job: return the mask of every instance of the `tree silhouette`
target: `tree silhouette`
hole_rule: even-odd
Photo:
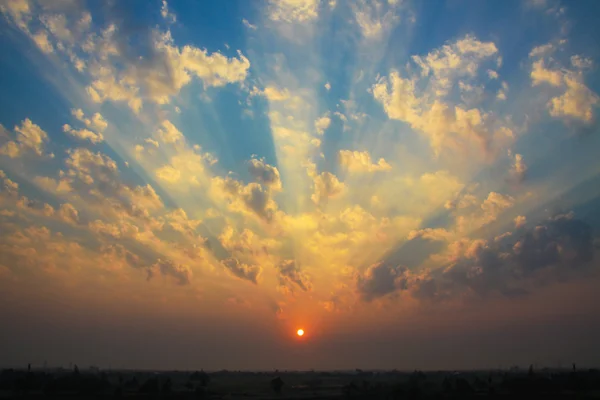
[[[271,386],[274,392],[278,394],[281,393],[282,387],[283,389],[284,384],[283,380],[279,377],[274,378],[276,379],[271,380]]]

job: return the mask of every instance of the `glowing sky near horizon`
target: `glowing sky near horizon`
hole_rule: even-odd
[[[9,323],[0,351],[6,364],[51,362],[158,368],[471,368],[523,363],[592,362],[600,355],[600,299],[597,276],[600,242],[600,95],[599,1],[536,0],[499,2],[380,0],[148,1],[0,0],[0,311]],[[298,342],[299,327],[308,333]]]

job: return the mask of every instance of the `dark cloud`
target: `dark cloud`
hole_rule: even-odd
[[[249,187],[249,191],[246,191],[242,196],[243,200],[247,207],[254,211],[259,216],[267,221],[272,221],[274,209],[270,208],[270,193],[261,186],[260,185],[250,184]]]
[[[445,297],[465,290],[469,290],[480,296],[493,292],[497,292],[507,296],[519,295],[526,292],[527,283],[543,270],[545,281],[557,279],[564,272],[576,272],[591,262],[594,256],[592,229],[586,222],[574,218],[572,213],[551,218],[539,225],[527,230],[512,244],[482,241],[475,242],[463,257],[443,270],[431,273],[427,280],[416,285],[420,286],[426,282],[430,286],[426,289],[417,288],[417,294],[433,297]]]
[[[520,236],[512,235],[513,240],[492,241],[480,240],[472,241],[463,256],[446,266],[430,271],[415,273],[386,260],[372,266],[356,283],[363,300],[368,301],[401,290],[408,290],[416,298],[440,300],[469,293],[479,296],[485,296],[492,293],[499,293],[505,296],[515,296],[527,293],[528,284],[537,280],[547,282],[555,281],[568,274],[582,272],[594,257],[594,240],[590,224],[575,218],[572,213],[555,216],[532,228],[524,230]]]
[[[298,287],[304,291],[309,291],[312,287],[309,277],[302,271],[294,260],[286,260],[278,264],[280,285],[288,289],[293,290],[294,285],[298,286]]]
[[[244,186],[238,181],[230,177],[228,177],[219,181],[224,191],[232,198],[236,198],[242,201],[245,207],[267,222],[273,221],[272,220],[276,211],[276,205],[272,200],[271,195],[271,191],[256,182],[249,183],[248,185]]]
[[[261,272],[261,268],[257,266],[252,266],[242,263],[238,260],[234,258],[229,258],[222,261],[223,265],[234,275],[238,277],[249,281],[257,285],[258,277]]]
[[[154,272],[158,271],[164,276],[170,276],[176,280],[177,284],[181,285],[185,285],[190,283],[192,275],[190,268],[184,265],[177,264],[170,260],[164,260],[159,258],[155,264],[148,271],[148,279],[150,279],[154,276]]]
[[[248,163],[248,170],[251,176],[258,182],[268,187],[275,189],[281,188],[280,174],[276,167],[270,165],[265,163],[263,159],[251,159]]]
[[[362,299],[366,301],[371,301],[376,298],[384,296],[399,290],[403,290],[407,288],[407,268],[393,264],[390,259],[373,265],[367,269],[367,271],[357,279],[357,287]]]

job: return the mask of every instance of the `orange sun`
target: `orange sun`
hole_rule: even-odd
[[[301,337],[302,336],[304,335],[304,330],[302,329],[298,329],[297,331],[297,335]]]

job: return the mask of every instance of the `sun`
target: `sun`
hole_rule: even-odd
[[[298,329],[297,331],[297,335],[300,337],[304,335],[304,330],[302,329]]]

